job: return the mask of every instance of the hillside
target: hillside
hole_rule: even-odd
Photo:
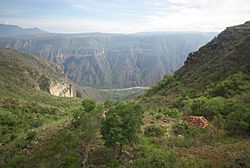
[[[64,97],[74,97],[89,98],[91,97],[99,101],[103,101],[106,95],[98,93],[98,91],[87,89],[83,87],[80,87],[69,80],[68,79],[61,68],[57,65],[33,55],[26,52],[22,52],[11,49],[4,48],[0,48],[0,70],[1,68],[0,77],[0,92],[3,97],[14,97],[18,98],[32,94],[45,94],[47,93],[55,96]],[[108,99],[109,97],[105,98]]]
[[[69,97],[73,97],[75,92],[61,69],[57,66],[47,61],[38,58],[30,54],[24,53],[9,49],[1,48],[0,51],[0,69],[1,67],[0,76],[0,90],[2,95],[10,94],[14,94],[22,91],[30,92],[37,91],[43,91],[51,94],[56,96]]]
[[[189,54],[189,55],[183,66],[172,75],[174,76],[168,75],[148,92],[148,95],[154,94],[155,95],[160,95],[173,98],[180,96],[181,92],[191,97],[196,97],[202,94],[209,94],[213,96],[227,96],[231,97],[240,94],[248,95],[248,86],[237,86],[238,85],[244,85],[248,83],[249,79],[250,59],[249,55],[250,51],[250,22],[238,26],[229,27],[221,33],[217,37],[197,51]],[[215,93],[220,87],[224,87],[221,93]],[[233,93],[227,93],[228,89],[232,89],[236,91]],[[232,88],[236,85],[237,88]],[[238,82],[240,83],[233,83]]]
[[[150,126],[153,131],[154,128],[156,134],[157,129],[163,129],[165,134],[157,138],[162,148],[176,152],[185,158],[195,158],[197,164],[193,164],[187,163],[186,167],[248,167],[250,160],[249,135],[250,137],[250,54],[250,21],[241,25],[229,27],[210,42],[195,52],[190,53],[184,65],[173,74],[166,74],[164,78],[146,92],[144,95],[137,98],[138,102],[143,105],[145,111],[144,123],[146,123],[144,127]],[[208,126],[201,128],[203,123]],[[156,142],[150,144],[155,145],[160,145]],[[230,148],[230,153],[226,150]],[[157,146],[156,149],[161,150]]]
[[[250,143],[249,139],[250,133],[250,101],[249,48],[249,38],[250,22],[241,25],[228,28],[211,41],[196,52],[190,54],[184,66],[173,74],[166,74],[164,78],[151,88],[143,95],[136,99],[125,102],[112,102],[108,101],[102,104],[89,99],[81,100],[77,98],[65,98],[52,96],[44,91],[34,95],[16,94],[21,96],[15,98],[1,97],[0,105],[0,167],[7,167],[124,167],[149,168],[153,167],[162,168],[170,167],[177,168],[211,168],[231,167],[242,168],[249,167],[250,159]],[[2,49],[7,53],[21,53],[8,49]],[[17,81],[23,78],[12,78]],[[110,91],[102,88],[103,92]],[[16,90],[11,90],[10,94]],[[10,59],[14,62],[20,62]]]
[[[0,37],[12,36],[23,35],[27,35],[42,34],[46,33],[46,32],[38,28],[26,28],[28,29],[22,28],[16,25],[12,25],[0,24]]]
[[[207,33],[192,32],[182,33],[175,33],[154,34],[150,35],[138,34],[124,35],[126,34],[104,34],[100,33],[78,34],[51,34],[13,37],[4,37],[0,38],[0,46],[31,52],[57,64],[61,66],[68,78],[79,85],[100,88],[124,88],[138,86],[150,86],[163,77],[166,72],[173,72],[179,68],[184,62],[188,53],[196,50],[212,38],[211,34]]]
[[[41,135],[39,131],[47,125],[51,124],[51,129],[55,131],[60,128],[56,124],[67,123],[70,112],[72,110],[79,107],[80,103],[80,99],[73,97],[75,90],[67,79],[62,70],[56,65],[36,57],[36,56],[26,53],[17,51],[12,49],[0,48],[0,126],[0,168],[5,163],[5,159],[9,159],[12,158],[12,152],[19,150],[25,145],[29,136],[36,136],[37,134]],[[44,138],[48,136],[48,131],[43,131],[43,136]],[[19,143],[22,146],[18,146]]]

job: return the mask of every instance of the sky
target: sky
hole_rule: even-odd
[[[200,31],[207,32],[214,31],[219,32],[225,29],[226,27],[243,23],[250,20],[250,0],[0,0],[0,23],[9,24],[15,24],[25,28],[38,27],[49,32],[66,33],[104,32],[109,33],[129,33],[142,32],[165,31]]]

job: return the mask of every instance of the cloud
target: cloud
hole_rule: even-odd
[[[228,26],[242,23],[250,19],[250,3],[246,0],[219,0],[221,1],[213,0],[182,0],[178,1],[170,0],[155,0],[158,7],[158,13],[152,15],[148,15],[143,18],[152,26],[152,30],[178,30],[180,31],[185,30],[208,31],[220,31]]]
[[[44,30],[49,30],[50,32],[61,33],[75,33],[92,32],[96,32],[115,33],[122,33],[137,32],[138,28],[138,27],[121,22],[115,21],[103,21],[92,19],[86,19],[62,18],[64,19],[60,18],[55,19],[55,18],[33,19],[17,19],[10,18],[6,19],[3,19],[9,22],[11,24],[16,24],[21,26],[25,28],[32,27],[38,27]]]
[[[8,24],[10,23],[6,20],[0,20],[0,24]]]
[[[250,19],[250,5],[249,0],[163,0],[105,0],[63,0],[53,1],[45,0],[43,1],[39,0],[35,1],[27,0],[15,0],[11,1],[0,1],[0,21],[3,20],[10,22],[12,24],[17,24],[26,27],[39,27],[51,32],[100,32],[129,33],[145,31],[221,31],[229,26],[240,24]]]

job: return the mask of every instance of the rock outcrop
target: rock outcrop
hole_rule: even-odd
[[[74,91],[71,84],[67,83],[52,82],[50,85],[49,90],[49,92],[53,95],[63,97],[73,97],[74,95]]]

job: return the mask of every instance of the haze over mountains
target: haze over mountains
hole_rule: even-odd
[[[10,36],[23,35],[37,34],[41,34],[46,33],[46,32],[38,28],[27,28],[27,29],[19,27],[20,26],[14,25],[0,24],[0,37]]]
[[[40,31],[36,33],[28,33],[24,36],[13,36],[18,34],[18,32],[10,32],[11,37],[0,37],[0,46],[31,52],[50,61],[54,62],[62,67],[67,77],[77,84],[84,86],[100,88],[122,88],[138,86],[150,86],[163,77],[165,73],[173,72],[179,68],[184,62],[188,54],[196,50],[214,37],[217,33],[187,32],[162,32],[148,33],[126,34],[111,34],[97,33],[75,34],[59,34],[47,33],[45,34]]]

